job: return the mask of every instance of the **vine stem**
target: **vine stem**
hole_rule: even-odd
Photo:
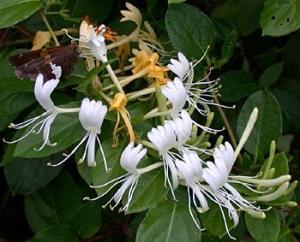
[[[221,116],[227,131],[230,138],[231,142],[235,149],[237,146],[237,142],[232,129],[230,125],[229,121],[223,109],[220,105],[220,103],[218,97],[215,95],[213,95],[213,98],[216,104],[218,104],[217,107],[219,112]]]
[[[51,26],[50,25],[50,24],[47,18],[43,12],[40,12],[40,14],[44,22],[52,37],[54,41],[56,46],[59,46],[60,44]]]

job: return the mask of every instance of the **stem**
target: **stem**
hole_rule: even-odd
[[[124,91],[117,77],[112,69],[110,64],[109,63],[106,67],[106,69],[110,75],[111,78],[114,84],[118,90],[120,92],[124,94]],[[104,88],[103,90],[105,90]]]
[[[235,149],[237,146],[237,142],[235,138],[234,133],[231,127],[227,117],[223,109],[220,105],[220,103],[218,97],[215,95],[213,95],[213,98],[216,104],[218,104],[217,107],[218,110],[220,114],[225,126],[229,136],[232,144],[234,147]]]
[[[52,37],[54,41],[56,46],[59,46],[60,44],[55,34],[54,35],[54,31],[53,31],[47,18],[43,12],[40,12],[42,18],[46,26]]]
[[[153,93],[157,90],[156,89],[155,87],[149,87],[135,92],[129,93],[127,94],[128,100],[130,100],[146,95]]]
[[[154,150],[157,151],[157,150],[153,144],[145,140],[140,140],[139,143],[140,143],[144,146]]]
[[[137,171],[141,174],[143,174],[149,172],[162,166],[163,166],[163,162],[158,162],[153,164],[152,164],[144,168],[137,169]]]
[[[165,116],[170,115],[170,111],[169,110],[167,111],[152,113],[144,115],[143,119],[146,119],[144,120],[148,119],[161,116]]]
[[[146,68],[141,71],[137,73],[126,78],[125,78],[119,82],[120,86],[123,87],[127,85],[132,81],[143,76],[147,74],[148,70],[148,68]],[[109,85],[109,86],[103,88],[103,90],[107,90],[113,88],[111,87],[115,87],[113,85]]]
[[[57,108],[58,113],[73,113],[81,111],[80,110],[80,108]]]

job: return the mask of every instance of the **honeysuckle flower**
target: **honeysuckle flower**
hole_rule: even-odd
[[[214,102],[213,97],[217,94],[219,87],[218,80],[207,80],[210,74],[210,72],[201,80],[194,81],[194,66],[202,60],[206,54],[207,50],[206,51],[202,58],[194,64],[190,63],[187,59],[182,53],[178,52],[178,60],[171,59],[171,63],[167,66],[176,76],[173,81],[168,82],[166,86],[161,89],[166,98],[171,102],[172,106],[171,112],[172,116],[176,116],[181,108],[188,102],[189,106],[194,107],[200,114],[205,115],[209,112],[209,105],[222,106],[222,107],[231,108]],[[201,109],[198,105],[202,106]]]
[[[158,126],[157,128],[153,128],[148,132],[147,136],[148,138],[162,157],[164,165],[165,181],[165,185],[167,182],[169,186],[172,194],[175,199],[174,191],[172,191],[178,187],[178,174],[174,163],[175,159],[174,154],[170,150],[176,146],[176,135],[173,126],[171,122],[167,122],[162,126]],[[169,178],[169,169],[172,177],[172,184]]]
[[[44,82],[44,78],[42,74],[38,74],[35,83],[34,90],[34,94],[37,101],[40,105],[45,111],[42,114],[30,119],[18,124],[10,124],[9,128],[21,129],[25,128],[31,125],[33,125],[31,129],[27,133],[21,137],[13,141],[4,141],[9,144],[18,142],[33,133],[38,134],[43,131],[43,143],[40,148],[35,148],[36,152],[42,150],[46,145],[50,146],[54,146],[58,143],[51,143],[49,139],[50,131],[51,126],[55,119],[58,114],[66,111],[67,110],[56,107],[51,99],[51,95],[54,90],[58,84],[61,76],[61,67],[54,64],[50,63],[52,70],[53,75],[54,74],[55,78]]]
[[[95,29],[95,30],[90,32],[89,40],[87,44],[88,44],[92,53],[95,57],[97,59],[101,61],[102,62],[107,62],[107,49],[105,41],[104,32],[105,34],[106,29],[104,25],[100,25],[100,26]]]
[[[121,10],[121,15],[122,13],[123,17],[120,21],[120,22],[124,22],[129,21],[134,22],[136,25],[136,27],[134,31],[129,35],[115,42],[108,45],[107,48],[110,49],[120,46],[131,41],[135,41],[138,40],[140,30],[142,22],[142,17],[141,13],[138,8],[135,7],[135,6],[128,2],[126,2],[126,4],[127,10]]]
[[[126,109],[127,99],[126,95],[122,93],[116,93],[114,99],[113,98],[110,102],[110,110],[114,110],[117,111],[117,121],[113,132],[113,136],[114,144],[117,145],[117,134],[120,121],[120,116],[121,116],[124,122],[127,129],[128,134],[131,142],[135,141],[135,136],[132,125],[130,119],[131,119],[130,114]]]
[[[230,218],[232,218],[235,226],[239,223],[239,218],[236,207],[247,212],[251,213],[251,211],[258,212],[263,212],[260,208],[253,205],[253,203],[242,197],[240,193],[231,185],[229,183],[229,173],[230,173],[235,161],[235,153],[230,143],[225,141],[225,145],[221,145],[217,148],[215,150],[213,154],[214,162],[206,162],[207,167],[203,169],[202,179],[208,184],[208,188],[205,190],[207,195],[213,198],[211,199],[218,204],[222,213],[226,229],[229,236],[230,236],[225,216],[222,207],[227,208]]]
[[[198,212],[204,212],[209,209],[207,201],[202,191],[202,185],[199,183],[202,179],[203,170],[201,165],[202,161],[198,155],[195,151],[191,151],[185,150],[183,153],[182,161],[177,159],[175,162],[179,173],[180,179],[187,188],[188,196],[188,201],[189,211],[192,218],[196,226],[201,229],[193,215],[192,210],[192,201]]]
[[[103,105],[101,101],[89,100],[88,98],[84,98],[81,104],[79,115],[79,119],[81,124],[83,128],[87,131],[85,135],[82,139],[76,146],[63,160],[58,163],[54,164],[48,163],[48,165],[53,166],[57,166],[63,163],[72,156],[81,145],[87,140],[85,148],[83,155],[78,163],[83,163],[87,155],[87,164],[91,167],[95,167],[96,165],[95,155],[96,151],[95,152],[96,141],[97,141],[101,152],[105,167],[106,171],[108,170],[105,156],[100,140],[98,136],[101,132],[102,123],[107,112],[107,106]]]
[[[144,173],[139,171],[137,167],[139,163],[147,153],[147,149],[142,147],[141,143],[135,147],[133,142],[130,142],[124,150],[121,155],[120,164],[123,169],[127,171],[127,173],[102,185],[90,186],[93,188],[101,188],[106,186],[112,184],[103,194],[94,198],[85,197],[84,200],[96,200],[104,196],[113,189],[116,185],[122,184],[115,194],[113,196],[103,207],[105,207],[113,201],[116,203],[112,206],[109,207],[113,210],[121,201],[126,191],[129,190],[126,204],[119,210],[122,211],[127,210],[129,206],[133,196],[136,187],[138,183],[139,177]]]
[[[164,86],[161,89],[162,94],[171,102],[172,106],[171,113],[170,113],[173,118],[176,118],[181,111],[184,107],[186,103],[189,98],[186,90],[183,85],[182,81],[178,78],[176,77],[172,82],[170,81]]]
[[[167,67],[183,82],[187,77],[187,82],[189,83],[193,80],[194,76],[194,71],[192,63],[188,61],[184,54],[180,52],[178,52],[178,60],[174,59],[170,59],[171,64],[168,64]]]

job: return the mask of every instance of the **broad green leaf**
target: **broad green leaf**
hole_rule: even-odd
[[[7,128],[10,123],[18,116],[21,111],[28,107],[35,102],[34,98],[33,97],[30,93],[20,92],[22,93],[14,93],[9,91],[5,91],[1,92],[0,90],[0,104],[1,102],[0,111],[0,130]]]
[[[287,228],[283,226],[281,226],[280,232],[278,238],[279,239],[275,242],[295,242],[295,238],[293,238],[293,237],[290,230]]]
[[[229,1],[224,1],[220,4],[216,5],[212,12],[213,17],[228,21],[236,26],[242,35],[247,35],[251,33],[256,30],[259,26],[259,15],[262,8],[264,0],[227,0]]]
[[[199,215],[202,224],[210,234],[216,236],[220,238],[227,234],[226,229],[220,208],[221,207],[217,206],[214,202],[209,201],[209,210],[206,212]],[[233,228],[233,222],[228,216],[228,212],[227,210],[223,208],[224,213],[227,224],[229,230]]]
[[[170,5],[167,12],[165,21],[168,34],[170,40],[172,45],[177,51],[181,51],[190,58],[201,58],[208,47],[212,45],[215,39],[216,35],[216,30],[214,25],[210,18],[198,9],[190,5],[186,4],[177,4],[175,5]]]
[[[140,178],[132,199],[128,210],[128,213],[134,213],[143,211],[154,206],[163,199],[167,192],[166,188],[164,186],[164,175],[163,170],[159,170],[151,172],[150,172],[141,176]]]
[[[300,32],[298,31],[290,37],[283,49],[283,56],[284,66],[287,71],[288,69],[288,77],[296,80],[298,85],[299,85],[300,81],[300,48],[299,44],[300,40]],[[297,93],[300,94],[300,90],[295,89],[295,85],[292,86],[293,90],[296,90]]]
[[[92,169],[92,180],[94,185],[99,185],[104,184],[126,172],[121,168],[120,163],[120,158],[121,154],[124,149],[125,145],[125,141],[119,141],[119,143],[117,147],[113,147],[111,138],[110,140],[103,141],[102,146],[106,157],[108,168],[108,172],[105,171],[104,164],[102,157],[102,155],[101,157],[98,151],[97,156],[97,166]],[[109,186],[108,187],[100,188],[101,189],[96,189],[97,193],[100,194],[107,190]]]
[[[64,224],[71,225],[77,213],[79,213],[83,203],[81,191],[72,178],[67,172],[63,172],[46,187],[39,191],[25,197],[25,213],[29,224],[33,231],[37,232],[50,226],[55,225]]]
[[[82,79],[80,84],[78,85],[76,89],[80,92],[86,93],[87,94],[88,87],[90,83],[94,76],[98,75],[101,72],[106,68],[106,66],[112,63],[118,59],[112,59],[107,62],[99,66],[94,68],[87,73],[85,77],[85,78]]]
[[[300,28],[300,0],[265,0],[265,4],[260,16],[260,25],[263,31],[262,35],[276,36],[280,36],[288,34],[295,31]]]
[[[10,189],[13,194],[29,194],[34,192],[42,188],[47,185],[50,181],[56,177],[62,168],[62,166],[58,167],[51,167],[47,166],[47,162],[57,162],[57,156],[52,156],[44,159],[28,159],[16,158],[4,167],[5,176]]]
[[[234,29],[233,31],[226,35],[222,48],[221,58],[222,63],[227,63],[232,56],[236,45],[237,37],[237,33]]]
[[[263,155],[268,153],[271,141],[273,140],[277,141],[281,134],[282,130],[282,119],[280,106],[278,102],[274,97],[269,91],[265,90],[266,91],[259,91],[251,95],[244,104],[240,112],[237,123],[237,132],[240,139],[244,130],[249,119],[251,113],[256,106],[258,109],[258,117],[250,136],[245,146],[246,150],[253,155],[262,158]]]
[[[12,51],[8,49],[6,50],[1,51],[0,56],[0,70],[1,74],[0,79],[0,91],[6,91],[27,92],[32,92],[33,90],[33,82],[28,79],[24,79],[24,80],[20,79],[15,76],[14,69],[11,65],[8,64],[8,60],[10,56],[18,53],[22,50]]]
[[[287,126],[284,127],[288,130],[293,130],[299,132],[300,130],[300,111],[299,113],[300,107],[300,99],[298,98],[293,94],[289,92],[288,92],[277,88],[272,90],[272,92],[278,101],[281,107],[283,114],[283,115],[286,119],[287,122],[283,123]]]
[[[288,160],[284,152],[283,152],[276,154],[274,157],[273,164],[272,162],[272,167],[275,168],[275,172],[273,177],[278,177],[282,175],[286,175],[289,174],[289,167]]]
[[[278,213],[273,209],[264,213],[266,213],[266,218],[264,219],[259,219],[253,218],[249,215],[247,214],[245,215],[245,219],[246,225],[252,237],[258,242],[273,241],[277,241],[279,235],[280,229],[280,225]]]
[[[15,150],[14,155],[16,157],[34,158],[35,157],[45,157],[59,152],[64,150],[79,140],[84,137],[84,130],[82,129],[78,119],[77,113],[68,115],[66,114],[59,114],[52,125],[50,135],[50,140],[53,142],[57,142],[57,146],[48,146],[44,147],[41,151],[35,151],[34,148],[41,146],[43,141],[41,135],[32,134],[27,137],[19,142],[18,143]],[[25,133],[29,131],[32,127],[28,127],[24,132]]]
[[[21,111],[28,107],[36,101],[31,93],[22,93],[4,92],[0,92],[0,104],[1,102],[0,111],[0,116],[4,115],[3,116],[20,112]]]
[[[4,28],[9,27],[27,18],[37,11],[39,9],[42,7],[42,1],[38,0],[1,0],[0,3],[0,28]]]
[[[77,214],[75,216],[72,222],[72,226],[77,232],[80,236],[81,238],[86,239],[91,237],[95,234],[97,233],[100,228],[102,222],[101,217],[101,206],[97,203],[87,202],[81,206],[81,208]]]
[[[264,71],[261,76],[259,80],[259,82],[260,86],[265,87],[272,85],[272,84],[278,80],[283,70],[283,62],[279,62],[271,66]]]
[[[259,88],[257,84],[251,75],[245,71],[241,70],[234,70],[225,73],[220,77],[221,79],[220,83],[221,81],[222,88],[220,89],[221,97],[222,100],[228,102],[235,102],[240,100],[241,99],[250,95],[259,89]]]
[[[168,4],[176,4],[185,2],[187,0],[168,0]]]
[[[72,16],[75,17],[81,18],[83,16],[87,16],[87,15],[94,19],[99,23],[102,23],[110,14],[112,10],[113,5],[113,1],[97,0],[88,0],[90,1],[82,0],[72,0],[74,1],[69,1],[69,8],[72,9]]]
[[[61,225],[50,226],[37,232],[33,238],[29,240],[25,241],[28,242],[73,242],[77,242],[78,240],[75,233],[72,231],[71,227],[66,225],[60,224]]]
[[[159,203],[153,208],[149,210],[145,218],[140,225],[137,232],[136,242],[181,242],[185,241],[194,242],[200,241],[200,237],[201,233],[194,224],[190,214],[187,207],[175,202],[169,201],[164,201]]]

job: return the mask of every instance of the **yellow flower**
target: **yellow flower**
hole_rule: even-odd
[[[110,111],[112,110],[116,110],[117,112],[117,120],[116,124],[114,128],[113,135],[114,144],[116,147],[118,141],[117,134],[119,129],[118,129],[120,121],[120,114],[121,116],[127,129],[130,139],[131,142],[135,141],[135,135],[133,130],[132,125],[130,121],[130,115],[126,108],[125,107],[127,103],[127,99],[125,94],[123,93],[116,93],[113,99],[109,102],[110,104]]]
[[[133,50],[133,54],[136,56],[129,61],[131,61],[134,68],[132,69],[132,73],[135,74],[142,72],[143,72],[145,76],[155,79],[156,83],[160,85],[166,83],[166,80],[165,75],[168,70],[168,68],[158,65],[159,55],[156,53],[151,51],[151,49],[144,45],[140,44],[139,46],[141,50]]]

